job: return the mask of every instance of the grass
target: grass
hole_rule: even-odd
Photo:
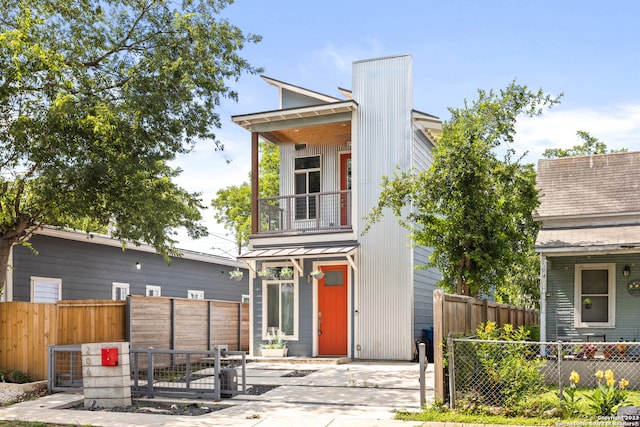
[[[576,405],[582,415],[569,418],[554,416],[554,410],[558,405],[558,389],[551,387],[545,394],[533,396],[522,402],[519,408],[513,408],[510,415],[493,415],[490,408],[469,405],[452,411],[440,404],[435,404],[419,412],[412,412],[401,410],[396,413],[396,419],[407,421],[426,421],[451,422],[471,424],[520,425],[524,426],[575,425],[583,425],[589,421],[598,421],[598,417],[589,406],[589,401],[584,397],[593,393],[593,388],[577,388],[577,395],[580,399]],[[628,390],[627,403],[633,406],[640,406],[640,390]]]

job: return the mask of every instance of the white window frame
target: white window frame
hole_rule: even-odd
[[[112,282],[112,299],[115,300],[120,300],[116,297],[118,297],[118,290],[120,289],[124,289],[125,291],[125,296],[130,294],[130,287],[129,283],[116,282]],[[126,299],[125,297],[123,300]]]
[[[314,155],[310,155],[295,157],[294,159],[293,174],[294,172],[293,181],[293,189],[296,196],[294,200],[294,213],[293,217],[295,221],[304,221],[317,220],[320,214],[320,203],[316,203],[315,210],[315,217],[311,219],[310,212],[310,201],[313,196],[311,196],[322,192],[322,156],[316,154]],[[298,159],[304,159],[307,158],[317,158],[320,166],[316,168],[300,169],[295,169],[295,161]],[[319,172],[319,178],[320,188],[318,192],[310,193],[309,188],[310,178],[309,180],[310,173]],[[306,194],[305,211],[305,218],[297,218],[297,205],[298,197],[302,196]],[[304,175],[305,179],[306,193],[296,193],[296,183],[298,175]]]
[[[153,285],[146,285],[145,294],[147,296],[153,296],[160,297],[161,295],[161,286]]]
[[[574,326],[577,328],[614,328],[615,324],[616,276],[616,263],[594,263],[592,264],[575,264],[574,283]],[[582,286],[582,270],[608,270],[608,322],[582,322],[582,311],[584,308],[582,303],[583,299],[581,292]]]
[[[294,300],[293,327],[294,331],[293,335],[284,335],[285,340],[295,341],[299,340],[299,276],[296,272],[291,279],[284,280],[280,279],[262,280],[262,339],[267,341],[268,337],[267,317],[268,313],[268,298],[267,285],[274,284],[289,283],[293,282],[294,288]],[[274,267],[283,267],[287,266],[293,269],[293,266],[289,263],[266,263],[262,265],[267,268]]]
[[[41,282],[54,283],[57,285],[57,289],[58,293],[57,300],[62,300],[62,280],[59,278],[55,278],[35,276],[31,276],[30,281],[30,301],[35,303],[35,286],[37,282]],[[49,303],[47,302],[39,302],[42,303]],[[50,303],[55,303],[54,301]]]
[[[246,294],[242,294],[241,298],[241,302],[244,303],[249,303],[250,301],[250,295]]]
[[[187,298],[190,299],[200,300],[204,300],[204,291],[202,290],[188,290],[187,294]]]

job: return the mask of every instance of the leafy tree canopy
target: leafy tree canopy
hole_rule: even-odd
[[[247,181],[238,186],[232,186],[221,189],[216,193],[217,197],[211,200],[211,204],[215,210],[214,218],[233,234],[240,255],[242,246],[247,245],[251,231],[251,187]],[[259,197],[274,197],[279,195],[279,148],[273,144],[265,142],[260,142],[259,147],[261,157],[259,163]]]
[[[153,245],[163,256],[178,254],[173,238],[176,227],[185,227],[193,238],[203,236],[207,230],[199,223],[202,204],[198,194],[190,193],[171,182],[181,171],[168,166],[177,154],[190,151],[197,140],[209,141],[213,148],[221,148],[212,131],[221,125],[216,109],[224,97],[236,101],[237,95],[228,85],[244,72],[259,72],[238,54],[246,43],[257,43],[261,37],[245,34],[227,21],[215,17],[231,0],[185,0],[181,3],[162,0],[115,0],[104,2],[81,0],[0,0],[0,186],[0,267],[6,267],[8,251],[12,244],[23,242],[42,224],[65,226],[84,224],[90,230],[108,228],[113,237],[139,244],[143,242]]]
[[[385,208],[389,208],[400,218],[404,205],[410,205],[412,209],[408,217],[398,219],[402,225],[409,229],[415,245],[432,247],[434,251],[429,266],[437,267],[443,275],[440,286],[447,291],[473,295],[499,293],[506,277],[512,274],[515,266],[524,263],[530,254],[538,228],[532,217],[532,211],[538,204],[534,166],[513,158],[515,153],[509,148],[503,159],[498,158],[495,149],[514,141],[516,119],[519,115],[538,116],[545,109],[559,102],[559,98],[546,95],[541,91],[534,92],[525,87],[512,82],[507,88],[499,92],[479,90],[478,99],[470,104],[465,101],[464,108],[450,109],[451,119],[443,125],[443,134],[435,149],[431,166],[427,171],[398,173],[392,178],[384,177],[382,191],[377,204],[368,218],[370,224],[380,218]]]
[[[558,158],[576,156],[594,155],[601,154],[626,152],[628,150],[623,148],[618,150],[612,149],[607,150],[607,144],[592,136],[587,131],[577,131],[578,137],[584,141],[582,145],[577,145],[569,149],[553,148],[555,149],[548,149],[543,152],[543,157],[548,158]]]

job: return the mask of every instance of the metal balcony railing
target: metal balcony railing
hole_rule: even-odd
[[[264,198],[258,199],[259,211],[259,224],[258,234],[291,234],[315,232],[337,232],[351,229],[351,190],[345,190],[334,192],[312,193]]]

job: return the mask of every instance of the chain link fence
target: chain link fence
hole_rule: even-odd
[[[640,390],[640,343],[632,342],[542,342],[516,341],[496,341],[465,338],[457,338],[448,340],[449,388],[452,408],[458,402],[465,401],[490,406],[506,407],[517,402],[526,396],[544,391],[548,385],[555,385],[561,390],[570,384],[569,378],[573,370],[581,376],[580,387],[595,387],[597,383],[596,372],[612,370],[617,380],[625,379],[629,382],[628,389]]]

